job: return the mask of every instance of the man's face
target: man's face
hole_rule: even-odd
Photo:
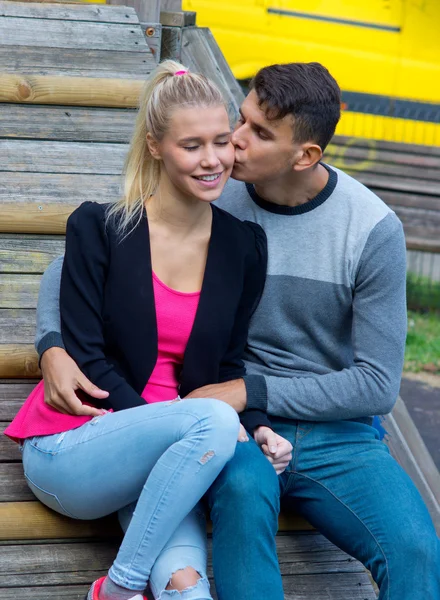
[[[293,142],[292,116],[288,115],[282,119],[276,120],[268,120],[263,109],[258,104],[258,96],[253,89],[243,102],[240,112],[240,117],[232,136],[232,142],[235,147],[235,161],[232,173],[233,178],[255,184],[266,182],[277,179],[291,172],[297,158],[301,153],[301,146]]]

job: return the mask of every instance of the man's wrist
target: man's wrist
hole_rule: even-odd
[[[247,408],[267,412],[267,388],[264,376],[258,375],[245,375],[243,379],[246,388]]]

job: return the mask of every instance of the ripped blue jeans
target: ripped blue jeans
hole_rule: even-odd
[[[23,447],[23,461],[25,476],[32,491],[41,502],[60,513],[78,519],[96,519],[118,510],[126,531],[117,556],[109,572],[110,578],[118,585],[137,591],[144,590],[149,580],[156,598],[180,597],[176,590],[165,590],[174,572],[190,565],[202,575],[199,584],[179,594],[186,600],[211,600],[205,571],[206,553],[204,529],[195,506],[234,454],[239,426],[238,416],[232,408],[221,401],[208,399],[186,400],[151,404],[98,417],[76,429],[64,433],[27,439]],[[181,555],[188,559],[188,551],[179,555],[179,535],[188,543],[189,531],[193,538],[195,564],[179,562]]]

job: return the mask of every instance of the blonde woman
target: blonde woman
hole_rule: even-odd
[[[234,453],[238,435],[245,442],[247,438],[235,411],[225,403],[212,399],[179,400],[203,385],[236,379],[245,373],[241,357],[245,345],[249,320],[263,290],[266,266],[266,239],[259,225],[241,222],[210,203],[219,197],[233,166],[234,155],[228,118],[221,92],[206,77],[188,72],[183,66],[169,60],[160,65],[145,86],[125,170],[125,196],[116,204],[83,203],[68,219],[60,299],[62,335],[65,348],[91,381],[108,392],[108,397],[94,404],[103,410],[100,417],[77,416],[60,413],[44,403],[43,382],[38,385],[5,433],[22,444],[25,476],[33,492],[43,503],[62,514],[79,519],[94,519],[119,510],[129,516],[123,541],[107,576],[93,582],[87,600],[141,600],[148,581],[156,598],[166,599],[180,591],[186,600],[211,599],[206,574],[205,530],[196,505]]]

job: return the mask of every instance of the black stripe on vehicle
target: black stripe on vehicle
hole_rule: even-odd
[[[345,25],[354,26],[384,31],[398,33],[402,30],[400,27],[386,25],[375,23],[371,23],[360,21],[339,18],[294,11],[290,10],[274,8],[268,8],[267,11],[270,14],[274,14],[284,16],[327,22]]]
[[[361,113],[391,117],[424,122],[440,123],[440,104],[399,99],[394,97],[370,94],[342,91],[342,101],[344,110]]]

